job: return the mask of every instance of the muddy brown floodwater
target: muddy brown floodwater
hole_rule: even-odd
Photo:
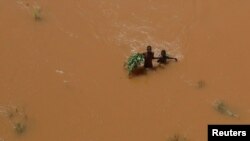
[[[246,124],[250,122],[249,84],[250,78],[250,65],[248,56],[250,51],[250,11],[249,7],[250,1],[246,0],[146,0],[142,1],[126,0],[53,0],[0,0],[0,141],[84,141],[166,141],[168,137],[178,134],[185,137],[191,141],[207,141],[207,124],[218,123],[233,123]],[[152,45],[154,53],[159,54],[161,49],[166,49],[168,53],[180,59],[177,63],[172,62],[163,68],[158,68],[154,71],[149,71],[145,74],[129,79],[123,67],[123,63],[132,52],[143,52],[147,45]],[[232,118],[219,113],[212,107],[215,100],[223,100],[240,117]],[[34,20],[34,7],[41,7],[41,20]]]

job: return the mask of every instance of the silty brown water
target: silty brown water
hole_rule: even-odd
[[[248,88],[250,66],[248,60],[249,44],[249,1],[217,0],[204,1],[190,0],[149,0],[141,2],[136,2],[131,0],[123,1],[108,0],[104,1],[96,0],[97,1],[83,0],[64,1],[1,0],[0,5],[0,103],[0,139],[7,141],[26,140],[46,141],[58,140],[121,141],[163,141],[175,134],[180,134],[193,141],[207,140],[207,124],[214,123],[249,123],[250,114]],[[180,59],[177,63],[172,62],[163,68],[159,68],[154,71],[148,71],[147,74],[129,79],[126,72],[123,68],[123,63],[132,52],[142,52],[150,44],[157,55],[161,49],[166,49],[168,53]],[[27,128],[21,136],[16,134],[11,121],[5,114],[9,106],[21,108],[27,116]],[[213,109],[213,102],[218,99],[222,99],[238,114],[240,118],[231,118],[220,114]],[[40,6],[42,20],[36,22],[33,17],[33,6]]]

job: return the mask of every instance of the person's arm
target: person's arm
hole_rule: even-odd
[[[154,53],[152,53],[152,58],[155,59],[160,59],[162,57],[156,57],[155,58]]]
[[[178,59],[176,58],[167,56],[167,59],[175,59],[173,60],[178,61]]]

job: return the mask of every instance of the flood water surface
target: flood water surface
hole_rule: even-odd
[[[247,124],[250,120],[249,96],[248,94],[250,77],[249,73],[250,67],[248,56],[250,42],[248,38],[250,33],[249,1],[243,0],[238,1],[230,0],[211,1],[199,0],[145,0],[144,2],[107,0],[106,1],[96,0],[51,1],[47,0],[0,0],[0,125],[0,141],[15,141],[19,140],[32,141],[53,141],[57,140],[66,141],[70,140],[101,141],[165,141],[170,137],[177,134],[186,138],[191,141],[207,141],[207,124]],[[171,61],[167,66],[157,67],[156,61],[154,62],[155,70],[147,70],[145,74],[129,78],[123,64],[132,52],[144,52],[149,44],[157,56],[163,48],[170,55],[178,58],[178,62]],[[236,117],[231,117],[216,111],[215,100],[223,101],[228,108],[235,113]],[[34,14],[39,6],[41,19],[35,21]]]

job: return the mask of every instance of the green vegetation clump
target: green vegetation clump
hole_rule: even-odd
[[[214,109],[220,113],[226,115],[230,117],[238,117],[238,115],[233,112],[232,111],[228,106],[226,106],[224,102],[220,100],[217,100],[213,105]]]
[[[33,16],[36,21],[38,21],[42,19],[41,12],[41,8],[39,6],[35,6],[33,9]]]
[[[140,53],[137,53],[133,54],[130,56],[125,64],[126,66],[126,68],[129,74],[130,74],[140,66],[144,61],[144,55]]]

